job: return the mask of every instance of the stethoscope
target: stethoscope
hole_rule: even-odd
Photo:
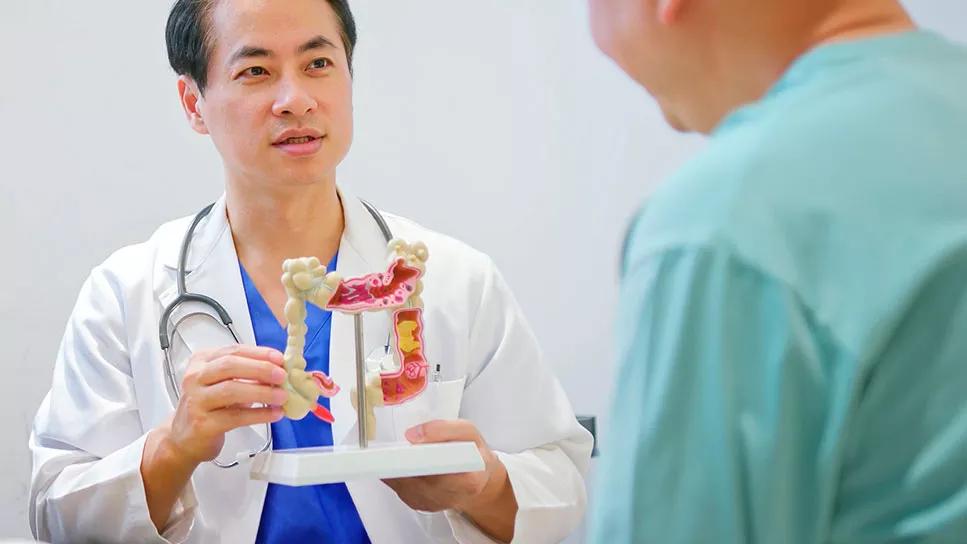
[[[197,302],[214,311],[222,325],[227,329],[236,343],[241,343],[233,325],[233,320],[224,307],[216,300],[203,294],[187,292],[186,284],[188,255],[195,230],[199,224],[213,210],[214,202],[200,211],[194,218],[183,240],[179,255],[177,274],[177,296],[164,310],[159,322],[159,342],[164,355],[164,370],[170,394],[176,406],[180,400],[181,393],[170,357],[170,338],[182,321],[195,315],[216,319],[213,315],[204,311],[195,311],[184,316],[171,326],[171,333],[168,332],[172,314],[182,305],[191,302]],[[393,238],[392,231],[379,211],[367,201],[359,200],[374,219],[388,244]],[[246,452],[250,459],[269,450],[272,444],[270,423],[265,423],[266,440],[259,449]],[[211,462],[221,468],[231,468],[240,464],[238,455],[235,461],[224,463],[215,458]]]

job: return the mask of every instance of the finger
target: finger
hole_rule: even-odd
[[[402,478],[399,480],[410,482],[422,489],[427,493],[450,495],[457,494],[462,494],[465,489],[474,487],[477,479],[476,473],[466,472],[460,472],[458,473],[453,473]]]
[[[288,396],[287,392],[283,388],[230,380],[218,383],[201,389],[196,395],[200,407],[204,410],[209,412],[222,409],[230,408],[236,405],[246,405],[261,404],[273,406],[278,406],[284,403]]]
[[[232,355],[269,362],[277,366],[283,366],[283,354],[277,350],[269,347],[239,344],[222,347],[212,352],[209,358],[214,359],[221,357]]]
[[[254,425],[269,423],[274,423],[282,419],[284,414],[281,408],[276,406],[270,407],[246,408],[233,407],[211,412],[212,425],[219,433],[225,433],[238,428]]]
[[[440,487],[448,482],[446,478],[454,476],[454,474],[448,474],[446,475],[439,475],[419,476],[405,477],[382,480],[388,485],[395,490],[420,489],[425,493],[429,490]]]
[[[474,424],[466,420],[435,420],[412,427],[406,431],[405,436],[411,443],[433,443],[459,441],[472,441],[480,445],[484,444],[482,438]]]
[[[396,491],[405,490],[417,486],[426,487],[430,484],[427,480],[430,476],[412,476],[410,477],[387,478],[382,480],[384,483]]]
[[[426,512],[437,512],[447,509],[444,505],[438,501],[431,498],[422,487],[421,482],[416,482],[417,478],[399,478],[395,479],[386,479],[381,481],[397,494],[401,501],[414,510]]]
[[[239,355],[225,355],[202,365],[197,371],[196,375],[198,383],[202,385],[211,385],[228,380],[243,379],[270,385],[279,385],[285,382],[286,375],[285,370],[271,363],[261,360],[254,359]]]

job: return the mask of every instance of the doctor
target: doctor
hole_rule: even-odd
[[[228,461],[265,443],[265,423],[270,423],[275,448],[351,443],[356,435],[348,391],[354,380],[352,318],[310,307],[306,352],[309,368],[326,372],[347,390],[331,400],[335,423],[281,418],[284,292],[279,279],[283,259],[312,254],[350,278],[383,268],[387,243],[372,213],[336,182],[336,168],[349,150],[352,134],[352,54],[356,38],[352,15],[344,0],[177,0],[167,26],[168,58],[179,75],[178,91],[190,125],[197,133],[210,135],[225,164],[225,193],[192,233],[186,265],[187,289],[219,301],[233,319],[239,344],[218,321],[192,314],[210,308],[181,305],[171,317],[171,356],[182,395],[176,404],[168,394],[158,333],[162,313],[177,295],[178,260],[191,217],[165,224],[146,242],[122,249],[93,270],[80,293],[58,354],[52,387],[39,410],[30,443],[34,458],[30,518],[34,536],[51,541],[240,543],[245,542],[551,542],[561,540],[579,524],[585,506],[584,475],[591,451],[591,437],[577,424],[567,398],[548,368],[511,292],[488,257],[459,242],[399,217],[383,214],[395,237],[427,243],[430,254],[424,292],[426,337],[431,364],[442,364],[436,397],[456,399],[452,408],[442,407],[423,425],[408,424],[432,409],[425,394],[401,406],[378,409],[377,439],[419,442],[470,440],[478,444],[487,468],[479,473],[293,488],[249,480],[247,464],[225,470],[208,461]],[[367,353],[384,344],[388,323],[378,316],[366,316]]]

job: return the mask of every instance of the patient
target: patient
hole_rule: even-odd
[[[967,542],[967,144],[967,49],[916,27],[896,0],[590,0],[594,38],[600,47],[656,99],[672,127],[709,134],[709,147],[656,191],[629,231],[625,250],[617,336],[618,376],[609,443],[604,444],[591,525],[591,540],[598,543],[811,543]]]

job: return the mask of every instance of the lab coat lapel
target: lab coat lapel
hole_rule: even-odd
[[[232,325],[241,344],[255,345],[255,340],[232,234],[226,215],[224,196],[217,201],[209,214],[196,229],[188,259],[186,287],[189,292],[207,295],[222,305],[233,321]],[[213,311],[198,303],[189,303],[180,306],[173,314],[171,323],[179,323],[174,340],[179,338],[191,352],[222,347],[233,343],[233,339],[219,320],[189,315],[195,312],[203,312],[213,316]],[[173,253],[169,248],[165,263],[170,269],[177,270],[177,256],[181,242],[180,238]],[[177,287],[174,283],[161,295],[161,303],[166,306],[177,297]],[[266,437],[264,424],[250,427],[263,441]],[[174,361],[180,377],[186,361]],[[177,281],[177,272],[171,275]]]
[[[384,269],[387,261],[387,242],[373,218],[357,198],[340,188],[340,196],[344,213],[344,233],[341,240],[337,270],[344,278],[357,277]],[[358,444],[356,413],[351,404],[351,391],[356,383],[355,360],[355,335],[352,315],[333,312],[330,347],[330,375],[341,388],[342,392],[331,399],[331,408],[336,420],[333,426],[334,444]],[[385,312],[363,314],[365,358],[376,348],[385,345],[388,332],[388,318]]]

